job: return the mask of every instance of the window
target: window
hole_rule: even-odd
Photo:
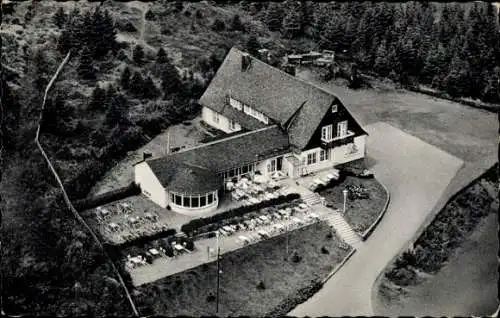
[[[333,140],[332,139],[332,125],[328,125],[323,127],[322,126],[321,139],[327,141]]]
[[[217,112],[213,111],[213,120],[215,123],[219,123],[220,120],[219,115]]]
[[[211,204],[214,200],[214,198],[213,193],[208,194],[208,197],[207,204]]]
[[[199,207],[199,197],[192,197],[191,200],[191,207],[195,208]]]
[[[338,108],[339,107],[335,104],[333,105],[332,106],[332,113],[333,113],[337,112]]]
[[[203,206],[207,205],[207,203],[206,196],[202,196],[201,198],[200,196],[200,207],[205,207]]]
[[[309,153],[307,156],[307,163],[308,165],[315,164],[317,161],[316,152],[312,153]]]
[[[232,130],[236,130],[236,122],[232,120],[230,120],[229,123],[229,128]]]
[[[175,202],[175,196],[172,192],[170,195],[170,202],[173,203]]]
[[[242,172],[243,174],[248,172],[249,170],[248,171],[248,166],[243,166],[242,168]]]
[[[276,159],[271,159],[269,164],[268,165],[268,172],[272,172],[276,171]]]
[[[241,111],[243,108],[243,104],[241,102],[230,97],[229,100],[229,104],[234,108]]]
[[[347,133],[347,121],[341,121],[343,122],[339,122],[337,126],[337,137],[342,137],[346,135]]]
[[[186,196],[184,197],[183,198],[183,206],[186,207],[190,207],[190,197]]]
[[[180,206],[181,204],[182,206],[182,197],[179,195],[175,195],[175,204]]]
[[[325,161],[329,160],[329,151],[328,151],[321,149],[320,152],[320,161]]]

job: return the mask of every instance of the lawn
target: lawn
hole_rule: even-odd
[[[140,148],[128,154],[127,157],[106,173],[103,179],[98,182],[92,190],[92,194],[96,195],[128,185],[133,181],[133,165],[141,160],[144,152],[150,152],[154,158],[165,155],[167,150],[167,145],[169,142],[171,150],[178,150],[182,148],[188,148],[199,144],[202,140],[208,136],[200,126],[201,118],[197,117],[192,120],[179,124],[171,126],[166,130],[154,138],[148,143]]]
[[[364,198],[348,199],[346,201],[346,209],[345,218],[349,225],[359,234],[363,234],[376,220],[381,213],[387,199],[388,194],[380,183],[374,178],[368,179],[364,179],[352,176],[347,176],[344,181],[337,185],[320,191],[319,194],[326,199],[329,204],[342,211],[343,207],[343,190],[352,186],[362,188],[364,192],[368,195],[368,198]]]
[[[219,316],[236,315],[262,316],[279,306],[300,296],[298,291],[326,277],[330,271],[346,257],[350,251],[348,246],[335,236],[328,238],[330,227],[325,223],[321,222],[297,230],[289,234],[289,250],[291,255],[295,250],[302,259],[298,263],[284,260],[286,236],[279,236],[224,255],[220,263],[221,266]],[[152,314],[169,316],[184,315],[193,316],[214,315],[216,303],[206,298],[216,294],[216,263],[212,262],[138,288],[136,294],[137,303],[142,314]],[[322,253],[322,246],[327,249],[328,253]],[[264,288],[258,288],[260,281]]]

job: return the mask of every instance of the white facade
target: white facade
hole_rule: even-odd
[[[242,130],[241,125],[235,122],[207,107],[202,107],[202,117],[203,121],[213,127],[223,131],[227,133],[231,133]]]
[[[167,196],[168,204],[174,212],[186,215],[195,216],[200,216],[212,212],[217,209],[219,201],[217,189],[204,195],[194,195],[180,194],[173,192],[169,192]],[[195,197],[198,202],[197,207],[192,207],[184,206],[184,199],[186,196],[190,200]],[[175,202],[175,197],[181,197],[181,202]],[[209,194],[211,197],[211,202],[207,201]],[[174,196],[174,201],[172,201],[172,196]],[[190,203],[187,205],[191,205],[191,201]]]
[[[334,164],[339,164],[363,158],[365,155],[366,150],[365,147],[366,135],[362,135],[354,138],[354,144],[355,146],[353,150],[353,143],[342,146],[333,148],[333,160]]]
[[[135,165],[134,170],[134,179],[136,184],[140,186],[142,193],[151,200],[160,206],[166,209],[167,203],[166,191],[157,178],[146,162],[142,162]]]
[[[172,211],[186,215],[199,216],[216,210],[219,202],[218,193],[217,189],[211,192],[213,200],[208,204],[206,200],[202,207],[199,207],[202,204],[198,203],[198,207],[184,207],[182,202],[180,205],[176,204],[170,200],[170,192],[164,188],[146,162],[142,162],[135,165],[134,170],[134,179],[136,184],[141,188],[141,192],[152,201],[163,208],[170,206]],[[200,196],[197,195],[198,202],[200,202]]]

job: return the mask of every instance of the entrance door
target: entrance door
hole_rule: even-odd
[[[282,156],[277,158],[276,159],[276,170],[281,171],[283,168],[283,158]]]
[[[268,172],[271,173],[278,171],[281,171],[283,167],[283,158],[282,156],[270,160],[268,166]]]

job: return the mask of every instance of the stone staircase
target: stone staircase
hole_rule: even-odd
[[[325,220],[329,225],[333,227],[339,236],[348,244],[355,248],[362,243],[361,238],[359,237],[345,220],[341,213],[335,210],[331,210],[332,212],[325,216]]]
[[[322,203],[321,202],[321,196],[317,193],[311,193],[313,194],[306,195],[302,197],[302,200],[307,204],[310,206],[311,206]]]

